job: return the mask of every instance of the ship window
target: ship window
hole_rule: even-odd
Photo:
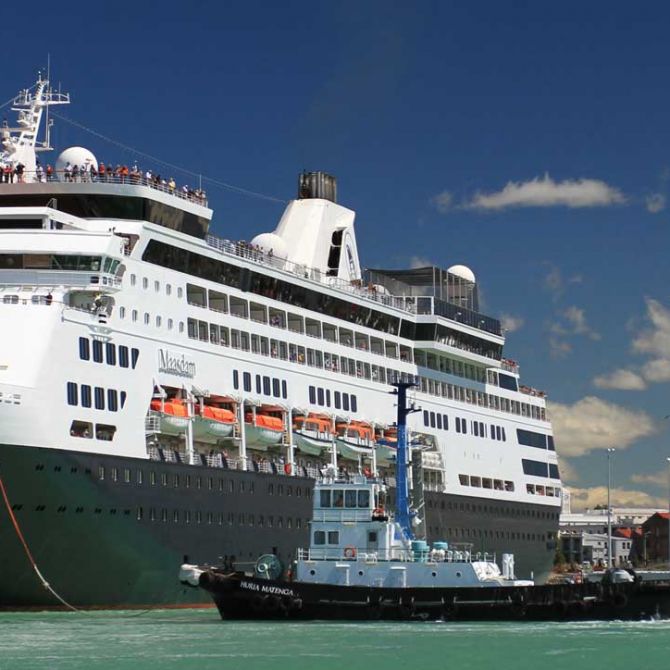
[[[324,404],[324,389],[319,387],[317,390],[317,394],[318,404],[321,406],[325,405]]]
[[[111,343],[106,343],[106,363],[110,365],[116,365],[116,346]]]
[[[349,394],[345,393],[342,393],[342,407],[344,411],[349,411],[350,406],[349,403]]]
[[[316,338],[321,338],[321,326],[320,322],[309,318],[305,318],[306,333],[307,335]]]
[[[251,392],[252,388],[251,379],[251,374],[248,372],[244,372],[243,375],[243,387],[245,392]]]
[[[272,392],[273,396],[278,398],[281,397],[280,380],[276,378],[272,378]]]
[[[522,463],[524,474],[529,475],[543,477],[548,477],[548,464],[544,462],[541,462],[528,459],[522,459]]]
[[[78,402],[78,389],[77,384],[72,382],[67,382],[67,401],[69,405],[77,406]]]
[[[70,431],[70,435],[74,437],[85,438],[90,439],[92,436],[92,427],[91,423],[80,421],[74,420],[71,424]],[[104,476],[104,470],[103,472],[103,478]]]
[[[271,382],[269,377],[267,376],[263,376],[263,393],[268,396],[271,395]]]
[[[474,434],[475,436],[479,436],[479,422],[475,421],[473,423]]]
[[[288,330],[298,333],[304,333],[304,327],[303,318],[300,316],[289,312],[287,316]]]
[[[339,531],[329,531],[328,534],[328,544],[331,545],[339,545]]]
[[[125,391],[121,391],[120,394],[120,406],[122,409],[125,405],[127,394]]]
[[[287,384],[286,380],[282,380],[281,384],[282,386],[282,397],[283,399],[287,399],[288,396],[287,391]]]
[[[106,442],[110,442],[114,439],[114,435],[116,432],[116,426],[110,426],[106,424],[102,423],[98,423],[95,427],[95,440],[102,440]]]
[[[165,287],[166,295],[171,295],[172,289],[171,285],[167,283]]]
[[[139,349],[135,348],[131,348],[131,363],[132,369],[135,369],[139,356]]]
[[[309,386],[309,400],[310,404],[316,404],[316,390],[314,386]]]
[[[358,504],[358,508],[368,509],[370,502],[370,494],[369,490],[357,490]]]
[[[123,306],[121,306],[119,310],[119,313],[120,319],[124,319],[126,315],[126,308]]]
[[[325,545],[326,541],[326,536],[325,531],[315,531],[314,534],[314,544],[317,545]]]
[[[90,360],[90,344],[89,339],[84,337],[79,337],[79,351],[80,359],[85,360]]]
[[[429,425],[429,414],[428,410],[423,410],[423,418],[424,426],[428,427]]]
[[[117,391],[113,389],[108,389],[107,393],[108,409],[113,412],[118,411],[118,402]]]
[[[459,475],[459,481],[461,485],[465,486],[469,486],[469,483],[470,479],[468,475],[460,474]]]
[[[81,385],[81,402],[82,406],[87,407],[91,407],[92,403],[91,398],[91,389],[90,385]]]
[[[133,308],[131,316],[133,322],[136,322],[138,317],[138,312],[135,308],[134,310]]]
[[[352,394],[350,398],[351,410],[353,412],[357,412],[357,396]]]
[[[94,362],[101,363],[103,362],[103,343],[95,339],[92,344],[93,344],[93,358]]]
[[[255,378],[256,382],[256,393],[261,395],[262,391],[262,385],[261,376],[257,374]]]
[[[335,391],[334,394],[334,405],[336,409],[340,409],[341,407],[341,394],[339,391]]]
[[[103,388],[99,387],[95,387],[94,394],[95,408],[101,410],[105,410],[105,393]]]
[[[144,277],[142,280],[142,285],[144,289],[147,289],[148,287],[148,278]]]
[[[131,286],[135,286],[136,284],[136,276],[135,274],[131,274],[130,277],[130,282]]]
[[[248,316],[248,305],[247,301],[233,296],[230,296],[230,311],[231,315],[246,319]]]
[[[177,296],[178,298],[182,298],[183,296],[183,289],[182,287],[178,287],[177,290]]]
[[[150,485],[156,485],[156,475],[155,471],[150,471]]]
[[[342,508],[344,504],[344,491],[339,489],[335,489],[337,490],[333,490],[333,507]]]
[[[558,479],[560,478],[558,466],[555,464],[551,464],[550,462],[549,467],[549,477],[553,479]]]
[[[436,426],[436,421],[435,412],[430,411],[430,426],[431,428],[435,428]]]
[[[340,344],[345,345],[343,346],[353,347],[353,331],[343,328],[339,328],[339,340]]]
[[[436,417],[437,428],[441,430],[442,428],[442,415],[438,413],[437,412]]]
[[[329,407],[331,406],[331,397],[330,390],[326,389],[325,391],[326,399],[326,406]]]
[[[173,320],[172,318],[168,318],[167,325],[168,330],[172,330],[173,328]]]
[[[345,490],[345,508],[355,508],[357,505],[357,490]]]
[[[547,437],[545,434],[537,433],[532,431],[517,429],[517,436],[519,444],[543,449],[547,449]]]
[[[124,345],[119,345],[119,364],[121,367],[128,368],[129,366],[128,347]]]

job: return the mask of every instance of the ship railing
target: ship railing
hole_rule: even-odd
[[[206,240],[208,245],[224,254],[251,261],[300,278],[309,281],[357,296],[396,309],[416,314],[416,301],[414,297],[400,296],[393,296],[379,291],[372,285],[364,285],[360,280],[346,281],[329,275],[316,268],[292,262],[265,252],[259,248],[244,241],[233,241],[208,234]]]
[[[45,171],[25,171],[20,175],[13,173],[9,179],[0,169],[0,186],[14,184],[55,183],[84,184],[89,183],[140,186],[145,186],[202,206],[207,207],[208,203],[206,195],[202,189],[191,189],[187,186],[171,186],[169,181],[163,179],[149,178],[144,174],[137,173],[119,174],[115,171],[102,174],[84,171],[74,175],[63,170],[55,171],[48,176]]]
[[[89,271],[34,270],[26,269],[1,269],[0,274],[0,284],[23,286],[31,285],[38,286],[67,286],[86,287],[93,286],[100,289],[111,288],[120,288],[121,280],[112,274]]]
[[[535,397],[546,398],[546,392],[541,390],[536,389],[532,387],[523,385],[519,385],[519,390],[521,393]]]
[[[160,432],[160,416],[157,414],[153,414],[145,416],[145,433],[151,434],[155,434]]]
[[[313,514],[314,521],[325,522],[340,522],[345,523],[350,522],[369,521],[372,517],[373,510],[369,509],[329,509],[316,509]]]

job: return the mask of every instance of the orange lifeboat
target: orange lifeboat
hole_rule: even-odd
[[[150,415],[157,416],[159,419],[160,432],[165,434],[174,435],[184,433],[188,425],[189,420],[188,409],[185,403],[180,398],[174,398],[163,400],[159,398],[153,398],[150,404]]]
[[[210,405],[195,405],[194,430],[194,438],[199,441],[208,442],[215,442],[219,440],[228,438],[233,435],[236,420],[234,412],[226,408]]]
[[[294,418],[293,425],[293,432],[294,442],[300,451],[313,456],[318,456],[332,447],[334,437],[331,418],[325,415],[313,414],[306,416],[298,416]]]
[[[371,425],[362,421],[353,421],[351,422],[338,422],[336,425],[336,438],[338,453],[345,458],[357,461],[360,456],[370,456],[375,442],[373,429]]]
[[[247,446],[256,449],[265,450],[269,447],[279,444],[282,440],[284,431],[284,422],[281,416],[276,416],[283,411],[281,408],[267,407],[261,407],[256,413],[250,412],[245,412],[245,434]]]

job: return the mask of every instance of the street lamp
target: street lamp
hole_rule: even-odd
[[[611,514],[611,458],[616,449],[607,447],[608,480],[607,491],[607,525],[608,531],[607,535],[608,545],[608,567],[613,567],[612,546],[612,537]]]

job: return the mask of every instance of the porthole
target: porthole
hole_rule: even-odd
[[[316,574],[316,571],[313,569],[310,570],[310,575],[313,576]]]
[[[432,571],[431,574],[433,578],[436,578],[437,577],[437,573],[436,571]]]
[[[361,570],[359,570],[358,573],[359,576],[363,576],[364,572]]]
[[[456,577],[459,578],[463,577],[462,576],[462,573],[459,571],[456,572]]]

